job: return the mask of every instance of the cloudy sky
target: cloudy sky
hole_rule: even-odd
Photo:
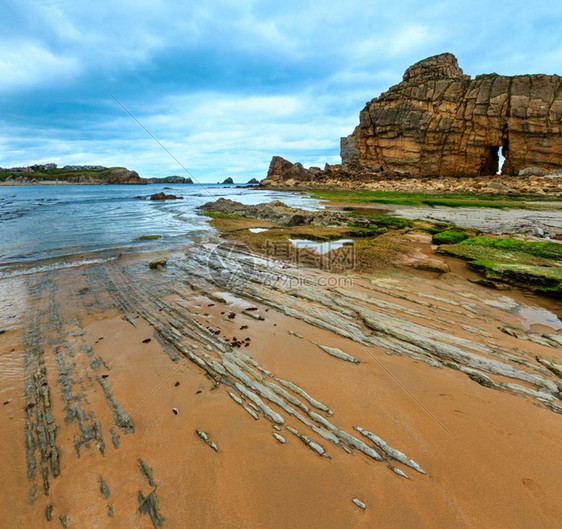
[[[201,182],[213,182],[231,175],[236,182],[265,176],[272,155],[280,155],[308,166],[339,162],[339,138],[352,132],[365,102],[399,81],[409,64],[444,51],[454,52],[466,74],[493,73],[507,74],[530,73],[562,74],[562,4],[550,1],[475,1],[351,0],[342,1],[306,0],[277,2],[254,0],[114,0],[105,3],[76,0],[0,0],[0,167],[54,161],[59,164],[94,164],[127,166],[145,176],[185,175],[184,171],[125,110],[123,106]]]

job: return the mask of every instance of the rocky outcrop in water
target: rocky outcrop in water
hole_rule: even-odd
[[[562,78],[557,75],[532,75],[502,76],[495,73],[480,75],[473,79],[465,75],[452,54],[446,53],[420,61],[406,70],[402,82],[370,101],[360,113],[359,124],[351,135],[341,139],[342,166],[327,166],[324,171],[317,168],[306,169],[275,156],[272,160],[266,181],[291,180],[301,182],[328,179],[330,171],[340,178],[375,179],[380,176],[393,177],[453,176],[474,177],[495,174],[500,168],[502,174],[527,176],[531,174],[546,175],[562,168]],[[499,152],[506,158],[503,167],[499,167]]]
[[[181,199],[183,199],[183,197],[172,194],[167,194],[163,192],[159,192],[151,195],[150,198],[151,201],[176,200]]]
[[[107,177],[107,184],[146,184],[149,182],[141,178],[136,171],[132,171],[122,167],[121,167],[111,169]]]
[[[193,184],[192,178],[187,178],[179,176],[167,176],[169,177],[157,178],[152,178],[149,183],[160,184]]]
[[[349,218],[344,214],[339,212],[323,211],[313,211],[290,207],[280,201],[276,200],[269,203],[265,203],[254,205],[246,205],[239,202],[228,199],[221,198],[213,202],[209,202],[199,207],[202,212],[216,212],[253,218],[263,220],[270,221],[282,226],[293,226],[310,224],[314,224],[328,226],[341,225],[346,226],[349,222]]]

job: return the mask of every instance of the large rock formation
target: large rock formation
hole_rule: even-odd
[[[542,183],[527,190],[526,180],[531,175],[543,175],[562,170],[562,78],[556,75],[525,75],[509,77],[495,74],[481,75],[473,79],[465,75],[452,54],[446,53],[420,61],[407,69],[401,82],[368,103],[360,113],[360,122],[351,135],[341,139],[342,165],[327,165],[323,170],[313,167],[307,170],[299,163],[294,164],[277,156],[272,158],[267,177],[261,185],[287,186],[302,185],[350,186],[380,186],[383,181],[435,177],[480,177],[494,175],[501,169],[502,175],[522,176],[509,182],[513,189],[525,192],[544,192]],[[441,190],[453,189],[456,185],[453,178]],[[422,189],[433,184],[423,181],[416,185]],[[499,152],[505,157],[505,163],[499,168]],[[486,182],[474,181],[476,188],[487,186]],[[551,178],[557,188],[559,179]]]
[[[147,184],[148,181],[141,178],[136,171],[132,171],[122,167],[118,167],[110,169],[107,178],[107,184]]]
[[[343,164],[393,171],[413,176],[474,176],[495,174],[498,169],[498,153],[500,149],[506,161],[501,169],[503,174],[514,175],[528,168],[533,168],[531,172],[548,172],[562,168],[562,78],[556,75],[525,75],[509,77],[495,74],[481,75],[473,79],[464,74],[453,55],[446,53],[419,62],[407,69],[402,82],[369,102],[360,114],[360,123],[351,135],[341,140],[341,155]]]

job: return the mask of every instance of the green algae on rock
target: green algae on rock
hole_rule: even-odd
[[[498,238],[481,236],[467,239],[457,244],[442,246],[436,251],[462,258],[469,261],[467,265],[470,269],[483,273],[486,279],[510,284],[554,297],[562,297],[562,245],[554,242],[528,241],[511,238]]]
[[[165,257],[161,257],[153,260],[149,262],[149,268],[155,270],[163,268],[167,265],[167,258]]]
[[[150,234],[146,235],[138,236],[136,240],[140,241],[153,240],[159,239],[163,236],[156,234]]]
[[[439,245],[444,244],[458,244],[469,237],[464,232],[457,230],[444,230],[446,231],[439,232],[433,235],[432,242]]]

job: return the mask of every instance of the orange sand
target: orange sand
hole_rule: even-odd
[[[84,269],[71,269],[52,278],[56,288],[53,299],[67,340],[75,346],[76,373],[81,376],[88,402],[83,409],[93,410],[104,431],[105,457],[92,444],[77,457],[74,447],[78,428],[75,423],[66,424],[55,359],[58,335],[43,321],[41,337],[61,460],[61,476],[50,480],[50,495],[44,496],[39,478],[34,507],[29,503],[30,480],[26,478],[23,360],[23,337],[33,310],[50,305],[46,295],[32,301],[20,287],[18,298],[26,307],[22,323],[12,325],[0,338],[0,399],[10,402],[0,407],[0,423],[3,493],[0,497],[0,524],[3,528],[60,527],[59,516],[65,512],[69,527],[153,527],[149,517],[139,512],[138,490],[146,496],[154,489],[140,471],[137,457],[142,458],[153,470],[164,528],[410,528],[417,527],[558,528],[562,517],[562,417],[527,398],[483,387],[456,370],[434,368],[405,356],[387,356],[382,348],[364,346],[252,302],[240,300],[224,306],[194,291],[188,301],[192,315],[185,310],[186,301],[167,296],[180,312],[221,331],[221,337],[251,337],[251,345],[243,351],[277,376],[294,382],[332,409],[339,427],[349,432],[359,423],[422,465],[427,475],[408,470],[409,481],[389,471],[385,462],[374,462],[356,451],[352,456],[316,436],[332,459],[321,458],[283,428],[284,445],[274,440],[272,424],[263,417],[256,421],[230,398],[222,385],[213,390],[214,382],[189,360],[171,361],[153,335],[153,329],[141,316],[126,322],[101,283],[86,283]],[[120,435],[120,448],[113,447],[109,433],[113,415],[99,384],[86,378],[88,369],[92,377],[103,372],[115,398],[133,419],[135,434]],[[492,307],[481,327],[505,344],[537,352],[561,363],[561,354],[498,332],[499,324],[521,325],[517,317]],[[356,365],[333,358],[305,339],[288,334],[288,330],[347,352],[362,362]],[[439,279],[396,278],[402,287],[411,287],[413,292],[439,292]],[[111,369],[94,372],[89,366],[90,359],[79,347],[89,343],[95,356],[103,358]],[[139,282],[182,281],[167,271],[159,275],[141,271]],[[240,314],[240,306],[257,306],[266,320],[258,321]],[[458,287],[492,298],[500,295],[462,281]],[[196,436],[195,429],[204,430],[218,446],[217,453]],[[106,500],[98,488],[101,474],[112,492]],[[73,321],[78,320],[85,335],[72,336]],[[53,504],[52,522],[45,521],[46,505]],[[363,511],[351,502],[357,497],[368,506]],[[238,314],[233,320],[220,313],[231,309]],[[114,517],[107,516],[107,504],[113,505]],[[416,307],[430,316],[436,309]],[[450,314],[450,320],[462,323],[460,315]],[[127,260],[117,265],[126,268],[133,265]],[[289,417],[288,424],[299,425]]]

